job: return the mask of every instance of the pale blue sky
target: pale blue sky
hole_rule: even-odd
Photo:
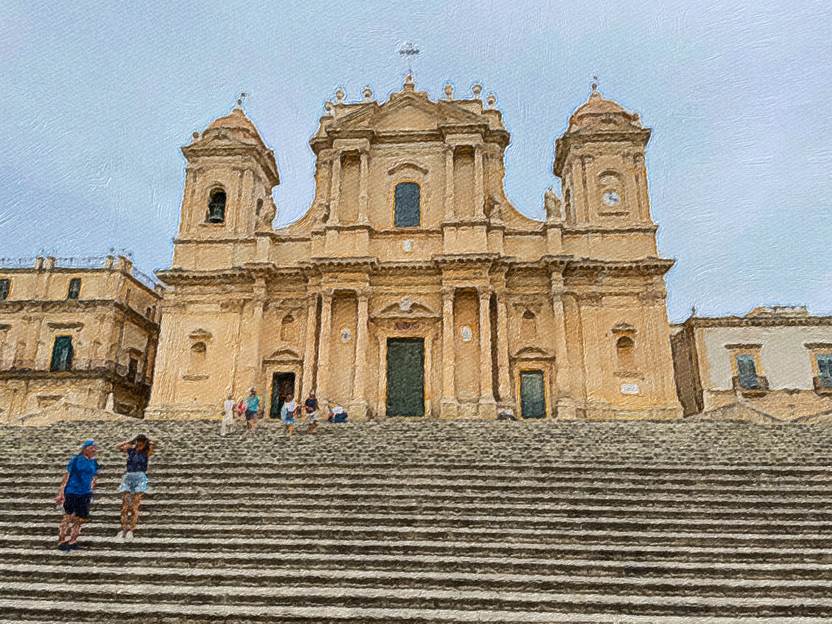
[[[700,313],[741,313],[760,303],[807,304],[814,313],[832,313],[832,271],[829,239],[832,232],[832,42],[832,9],[829,2],[562,2],[237,2],[71,3],[0,0],[0,192],[0,256],[32,255],[40,251],[67,255],[101,253],[111,247],[131,249],[144,270],[168,266],[177,225],[184,167],[179,147],[212,119],[229,111],[239,90],[250,91],[248,112],[277,154],[282,183],[275,192],[279,224],[294,220],[308,209],[313,193],[312,154],[307,143],[327,100],[340,85],[353,100],[368,83],[380,99],[399,87],[404,67],[395,51],[401,40],[414,40],[423,51],[415,64],[417,86],[437,98],[446,80],[466,94],[475,80],[495,95],[513,140],[506,154],[508,195],[526,215],[541,217],[543,191],[556,181],[551,172],[554,139],[563,131],[569,115],[588,95],[591,75],[600,75],[602,92],[641,114],[654,133],[648,152],[651,193],[661,255],[678,259],[668,278],[670,319],[683,320],[694,303]]]

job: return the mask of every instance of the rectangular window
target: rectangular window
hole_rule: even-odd
[[[51,362],[50,370],[54,372],[65,371],[71,370],[73,354],[72,340],[71,336],[57,336],[54,343]]]
[[[69,299],[76,300],[79,298],[81,286],[81,278],[73,278],[70,279],[67,297]]]
[[[0,301],[6,300],[8,298],[10,290],[10,279],[5,279],[0,279]]]
[[[137,381],[138,371],[138,359],[134,357],[130,357],[128,365],[128,378],[132,381]]]
[[[414,183],[401,183],[396,186],[395,191],[395,204],[394,208],[395,216],[394,218],[396,227],[412,227],[419,226],[420,222],[420,189],[418,184]]]
[[[818,367],[819,379],[822,387],[827,388],[832,388],[832,353],[825,353],[816,355]]]
[[[743,388],[750,389],[760,389],[760,383],[757,374],[755,361],[753,355],[737,355],[736,360],[739,381],[739,385]]]

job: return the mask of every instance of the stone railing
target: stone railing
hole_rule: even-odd
[[[129,366],[111,360],[101,359],[74,359],[70,368],[62,371],[55,371],[51,370],[50,362],[42,363],[34,360],[18,359],[7,359],[0,361],[0,377],[11,377],[20,376],[30,373],[41,375],[45,373],[59,374],[68,373],[81,373],[107,375],[113,375],[124,380],[138,385],[149,386],[152,380],[150,375],[138,370],[132,375]]]
[[[57,268],[122,270],[153,291],[159,288],[163,285],[154,277],[137,269],[133,264],[132,257],[128,254],[115,255],[111,254],[100,256],[86,256],[68,257],[38,256],[14,258],[0,258],[0,269],[21,269],[32,268],[36,270],[49,270]]]

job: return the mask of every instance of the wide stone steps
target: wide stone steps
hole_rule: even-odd
[[[813,624],[832,620],[832,427],[753,427],[735,423],[481,423],[392,420],[321,428],[321,435],[287,439],[273,422],[254,437],[218,437],[218,423],[69,423],[41,429],[0,428],[0,448],[10,449],[0,461],[0,618],[20,622],[77,624],[89,622],[189,624],[212,622],[368,623],[501,622],[656,624]],[[81,439],[92,436],[98,441],[102,466],[90,523],[83,529],[81,550],[62,554],[54,548],[59,512],[52,502],[65,465]],[[115,541],[121,501],[117,491],[125,459],[112,446],[142,431],[159,441],[159,451],[151,460],[151,492],[145,496],[139,528],[131,542]]]

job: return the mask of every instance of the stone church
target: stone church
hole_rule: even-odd
[[[603,97],[594,85],[589,99],[574,112],[563,135],[555,141],[554,173],[561,181],[562,198],[550,190],[544,193],[545,221],[534,220],[519,212],[504,192],[504,153],[511,140],[492,96],[483,101],[477,84],[470,99],[457,99],[449,85],[435,102],[406,76],[402,89],[380,103],[367,88],[360,102],[348,102],[340,89],[309,143],[316,157],[314,198],[307,214],[287,227],[275,229],[272,190],[280,181],[274,153],[240,107],[213,122],[182,149],[187,163],[180,222],[171,268],[157,273],[167,286],[149,418],[214,416],[226,396],[241,397],[253,386],[262,397],[266,414],[274,414],[288,397],[303,398],[313,389],[324,404],[342,404],[354,419],[386,416],[495,418],[499,409],[511,408],[520,417],[589,418],[668,418],[682,415],[674,383],[664,276],[674,262],[658,256],[644,156],[650,133],[636,114]]]

